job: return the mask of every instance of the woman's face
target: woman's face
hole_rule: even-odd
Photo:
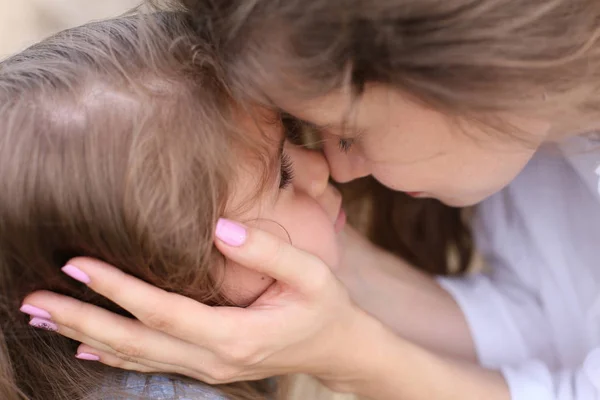
[[[519,173],[545,138],[549,128],[547,124],[537,121],[514,117],[504,116],[503,121],[514,133],[485,132],[480,124],[465,122],[459,124],[445,115],[410,100],[403,94],[379,85],[369,85],[359,99],[353,101],[350,95],[341,91],[308,101],[297,101],[277,95],[279,104],[288,113],[315,126],[322,136],[324,144],[324,151],[334,179],[343,183],[369,174],[386,186],[394,190],[406,192],[417,197],[431,197],[453,206],[465,206],[477,203],[504,187]]]
[[[265,189],[255,196],[257,188],[261,185],[263,166],[255,162],[246,163],[241,167],[234,185],[235,190],[227,205],[225,210],[242,210],[235,213],[235,219],[270,232],[293,244],[297,248],[307,251],[321,258],[328,266],[335,268],[339,261],[339,255],[337,238],[345,223],[345,215],[341,207],[342,196],[329,182],[329,169],[326,161],[321,153],[294,146],[286,140],[281,124],[263,123],[259,126],[249,118],[245,118],[243,123],[248,135],[262,141],[267,137],[267,150],[271,159],[276,160],[271,181],[267,182]],[[273,283],[273,279],[228,261],[224,271],[223,290],[228,297],[237,304],[249,304],[258,297]]]

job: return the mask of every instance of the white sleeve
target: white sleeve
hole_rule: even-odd
[[[480,362],[483,366],[500,370],[505,378],[510,389],[511,400],[600,400],[600,347],[589,354],[583,366],[575,369],[562,369],[555,370],[548,365],[554,362],[554,350],[543,351],[552,345],[540,332],[550,332],[550,328],[544,317],[543,309],[536,299],[516,283],[498,282],[491,276],[481,274],[472,277],[460,279],[444,278],[439,279],[440,284],[451,293],[460,306],[467,318]]]
[[[527,219],[522,216],[518,208],[512,203],[513,199],[502,193],[487,200],[479,206],[473,226],[478,249],[488,265],[488,271],[464,277],[437,277],[439,284],[452,295],[466,317],[480,364],[486,367],[496,369],[505,365],[513,365],[532,359],[539,359],[552,368],[556,368],[560,365],[554,339],[554,326],[548,314],[550,307],[561,307],[560,298],[547,305],[540,296],[540,287],[548,287],[554,275],[549,270],[552,266],[540,261],[531,250],[531,243],[527,235]]]
[[[460,278],[438,278],[438,283],[452,295],[466,317],[480,365],[496,369],[506,365],[513,365],[531,359],[539,359],[552,366],[558,366],[552,340],[552,327],[545,314],[543,306],[532,292],[506,270],[502,269],[490,274],[481,274]]]
[[[557,346],[558,338],[566,332],[578,332],[584,328],[568,317],[578,314],[569,311],[568,304],[573,300],[565,295],[566,282],[561,282],[561,275],[552,262],[536,256],[523,232],[528,232],[522,224],[526,220],[503,202],[497,201],[478,222],[486,224],[476,226],[479,247],[491,268],[486,272],[459,278],[439,277],[438,281],[453,297],[465,315],[472,336],[479,361],[482,366],[501,371],[510,389],[512,400],[600,400],[600,348],[592,351],[588,344],[569,339],[570,346],[583,356],[571,362],[565,362],[564,347]],[[572,338],[581,337],[573,333]]]
[[[552,373],[547,366],[537,360],[524,363],[516,367],[505,367],[501,369],[509,387],[512,400],[600,400],[600,347],[589,354],[583,366],[577,369],[569,370],[565,369]]]

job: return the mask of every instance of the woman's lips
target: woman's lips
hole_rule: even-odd
[[[410,196],[415,197],[421,197],[423,194],[423,192],[404,192]]]

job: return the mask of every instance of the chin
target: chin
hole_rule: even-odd
[[[440,201],[445,204],[452,207],[468,207],[473,206],[483,201],[497,192],[491,192],[484,194],[480,193],[454,197],[435,197]]]
[[[469,207],[475,205],[485,199],[485,197],[477,196],[452,197],[437,197],[437,196],[433,198],[435,198],[447,206],[460,208],[465,207]]]

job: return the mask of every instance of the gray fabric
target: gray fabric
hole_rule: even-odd
[[[193,383],[162,375],[147,375],[129,372],[120,376],[117,380],[111,379],[112,383],[103,388],[103,399],[108,400],[138,400],[142,399],[146,400],[228,400],[219,391],[205,384],[199,383]],[[125,398],[122,394],[116,395],[110,393],[115,386],[118,387],[119,392],[125,392]]]

